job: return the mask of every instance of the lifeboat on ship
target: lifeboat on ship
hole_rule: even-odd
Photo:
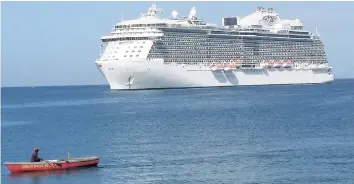
[[[273,61],[269,61],[271,62],[267,62],[264,64],[266,68],[272,68],[273,66]]]
[[[242,62],[239,60],[237,60],[231,64],[230,67],[232,70],[236,70],[241,68]]]
[[[236,64],[232,64],[228,66],[230,69],[231,70],[236,70],[239,66]]]
[[[228,65],[223,68],[224,71],[228,71],[231,70],[230,65],[229,67]]]
[[[99,157],[92,156],[94,157],[70,158],[72,159],[62,160],[46,160],[39,162],[5,162],[4,164],[8,169],[11,173],[35,172],[42,171],[63,170],[76,168],[83,167],[93,167],[98,165],[99,161]]]
[[[236,62],[232,62],[228,65],[226,65],[225,64],[224,71],[236,70],[237,66],[235,63]]]
[[[289,60],[285,62],[284,61],[283,66],[285,68],[290,68],[292,64],[293,63]]]
[[[313,70],[320,69],[326,68],[321,64],[312,64],[308,67]]]
[[[211,65],[211,67],[210,67],[212,71],[219,71],[224,69],[224,65]]]
[[[283,62],[281,61],[276,61],[278,62],[274,62],[273,65],[274,68],[281,68],[283,66]]]

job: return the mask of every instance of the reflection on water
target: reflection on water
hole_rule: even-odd
[[[98,171],[99,167],[89,167],[85,168],[80,168],[64,170],[41,171],[26,172],[20,173],[12,173],[8,175],[8,179],[10,180],[10,184],[12,182],[17,183],[26,180],[32,180],[32,182],[38,184],[46,181],[48,177],[54,177],[57,179],[61,179],[65,180],[65,178],[74,176],[78,174],[82,175],[84,174],[89,175],[93,174]]]
[[[1,124],[1,128],[6,127],[16,126],[27,125],[32,123],[34,122],[26,121],[2,121]]]

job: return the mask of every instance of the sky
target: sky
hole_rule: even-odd
[[[290,19],[298,18],[303,21],[307,30],[315,32],[317,26],[323,42],[329,63],[333,68],[335,78],[354,78],[354,61],[353,57],[354,49],[354,2],[239,2],[156,2],[145,2],[3,2],[1,8],[1,78],[2,86],[44,86],[67,85],[87,85],[108,84],[95,65],[95,60],[99,58],[100,44],[100,37],[109,33],[115,24],[120,22],[122,13],[124,19],[134,19],[139,17],[141,13],[146,13],[147,9],[154,3],[163,11],[163,17],[170,17],[172,11],[176,10],[180,16],[187,16],[192,7],[196,5],[197,15],[209,23],[221,24],[221,17],[238,16],[242,17],[254,12],[258,6],[270,7],[274,8],[281,18]]]

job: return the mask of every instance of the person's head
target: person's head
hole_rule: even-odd
[[[37,153],[39,152],[39,149],[38,148],[34,148],[34,152]]]

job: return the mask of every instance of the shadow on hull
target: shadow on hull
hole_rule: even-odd
[[[250,85],[239,85],[221,86],[211,86],[193,87],[178,87],[160,88],[149,88],[131,89],[109,89],[112,91],[136,91],[155,90],[173,90],[192,89],[196,89],[215,88],[234,88],[247,87],[266,86],[283,86],[302,85],[322,85],[332,83],[336,80],[331,80],[333,81],[329,81],[321,83],[302,83],[280,84],[268,84]]]

